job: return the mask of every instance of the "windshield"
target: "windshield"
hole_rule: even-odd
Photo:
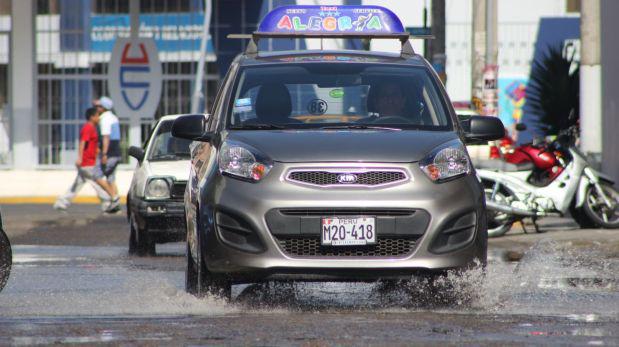
[[[193,141],[174,137],[172,137],[171,132],[173,121],[169,120],[170,121],[163,121],[156,130],[157,131],[152,137],[148,160],[152,161],[163,160],[174,160],[189,159],[190,157],[189,145]]]
[[[227,123],[229,129],[343,128],[358,129],[385,127],[403,129],[452,130],[450,118],[441,100],[435,83],[425,68],[407,66],[343,63],[309,63],[272,66],[254,66],[244,68],[240,73],[233,96],[232,104]]]

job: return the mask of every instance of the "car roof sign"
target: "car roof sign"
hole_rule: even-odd
[[[315,5],[313,6],[284,6],[276,8],[267,14],[261,22],[256,34],[268,35],[272,34],[300,36],[340,37],[345,36],[381,36],[408,35],[399,18],[389,9],[379,6],[325,6]]]

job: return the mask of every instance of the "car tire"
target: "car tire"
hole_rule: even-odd
[[[152,256],[156,255],[156,244],[149,237],[147,229],[141,228],[139,226],[136,219],[135,214],[132,213],[130,216],[130,222],[131,228],[129,244],[129,253],[131,254],[135,254],[139,256]],[[135,251],[132,253],[132,249]]]
[[[208,270],[203,256],[201,247],[202,243],[200,239],[201,232],[196,232],[197,236],[197,255],[196,253],[197,263],[193,257],[187,240],[187,252],[186,287],[186,291],[198,297],[202,297],[209,295],[226,300],[230,300],[231,296],[231,283],[229,279],[226,275],[213,273]],[[196,208],[196,218],[199,218],[199,210]],[[201,224],[195,223],[196,227]]]
[[[10,242],[6,234],[0,228],[0,291],[2,290],[8,281],[12,264],[12,252]]]
[[[137,254],[137,232],[134,223],[133,218],[130,212],[128,212],[128,218],[130,226],[130,232],[128,246],[128,254],[133,255]]]
[[[613,205],[613,209],[609,209],[598,194],[598,193],[595,187],[591,185],[587,190],[583,207],[584,214],[591,219],[595,225],[603,228],[614,229],[619,228],[619,192],[611,185],[605,182],[599,182],[600,185],[604,193],[611,201]]]

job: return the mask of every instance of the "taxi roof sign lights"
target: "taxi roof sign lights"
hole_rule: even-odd
[[[390,10],[380,6],[281,6],[268,13],[260,23],[258,30],[255,34],[261,35],[270,34],[283,34],[319,36],[323,37],[332,36],[345,36],[352,35],[359,36],[408,35],[399,18]]]
[[[409,41],[410,35],[405,29],[400,20],[392,11],[381,6],[346,6],[299,5],[295,6],[284,6],[276,8],[268,13],[261,22],[257,30],[251,36],[242,34],[236,35],[228,35],[229,38],[252,38],[246,49],[246,54],[258,54],[258,41],[263,38],[338,38],[361,39],[398,39],[402,45],[402,55],[411,56],[415,54]]]

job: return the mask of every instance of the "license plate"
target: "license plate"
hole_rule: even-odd
[[[375,217],[355,216],[353,217],[336,217],[322,218],[321,241],[322,245],[339,246],[347,246],[375,244],[376,242]]]

